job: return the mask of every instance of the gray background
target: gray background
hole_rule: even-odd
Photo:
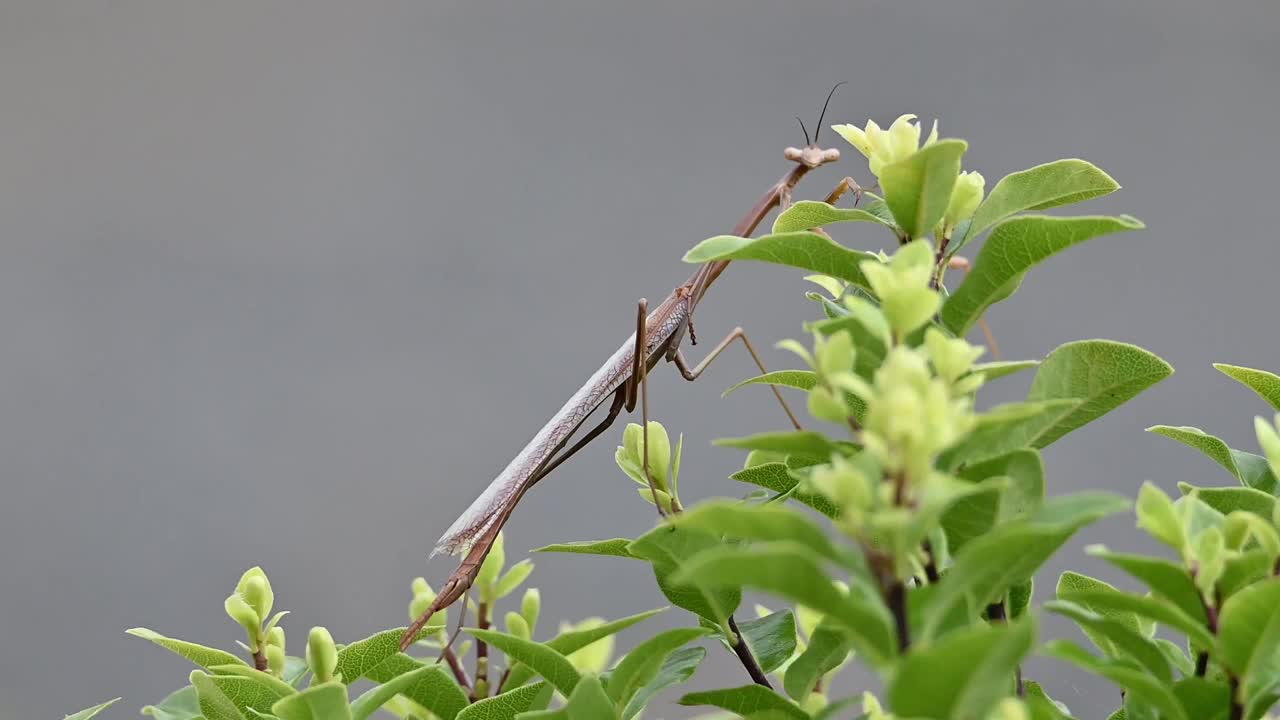
[[[404,622],[412,576],[446,577],[450,560],[425,561],[432,541],[628,331],[636,297],[660,298],[689,273],[678,258],[699,239],[724,231],[785,168],[781,147],[801,141],[793,114],[811,120],[834,81],[853,81],[835,97],[828,122],[883,122],[911,111],[972,142],[966,164],[989,178],[1063,156],[1093,158],[1127,187],[1081,211],[1134,213],[1150,230],[1096,241],[1033,271],[1017,298],[990,313],[1007,358],[1040,357],[1062,342],[1096,336],[1136,342],[1177,366],[1175,378],[1047,451],[1051,493],[1098,487],[1133,494],[1142,480],[1227,482],[1216,465],[1141,429],[1157,422],[1198,425],[1252,450],[1251,417],[1265,406],[1208,366],[1218,360],[1275,369],[1275,186],[1279,6],[1273,2],[845,3],[453,3],[67,2],[4,0],[0,5],[0,569],[0,718],[53,717],[117,694],[127,698],[109,717],[127,717],[185,681],[187,667],[122,630],[135,625],[227,647],[240,635],[220,607],[242,569],[260,563],[269,571],[295,652],[310,625],[325,623],[342,642]],[[656,415],[688,439],[683,487],[689,498],[743,490],[726,478],[742,457],[709,447],[711,437],[783,427],[765,391],[718,396],[752,368],[738,352],[692,386],[664,368],[650,388]],[[548,542],[640,534],[654,519],[612,462],[613,431],[529,497],[510,526],[510,555]],[[620,560],[540,556],[534,580],[545,590],[544,635],[562,618],[621,615],[664,603],[648,576]],[[699,330],[709,339],[741,322],[767,347],[813,315],[799,272],[735,265],[699,310]],[[1028,670],[1084,718],[1100,717],[1119,700],[1115,688],[1046,660]],[[844,172],[869,181],[864,161],[850,150],[847,161],[807,182],[799,195],[818,196]],[[1088,539],[1149,550],[1125,516],[1100,524]],[[694,686],[745,682],[731,657],[713,654]],[[1040,599],[1063,567],[1102,570],[1081,555],[1078,541],[1050,566]],[[849,245],[876,249],[887,239],[866,226],[841,231]],[[988,401],[1017,397],[1028,377],[988,392]]]

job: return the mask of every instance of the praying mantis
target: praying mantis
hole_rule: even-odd
[[[432,554],[464,554],[462,561],[440,589],[433,602],[404,633],[400,647],[406,651],[432,615],[456,602],[470,587],[503,526],[527,491],[602,433],[614,422],[624,407],[629,412],[642,405],[644,445],[648,443],[647,376],[662,360],[673,363],[685,379],[693,382],[734,340],[741,340],[762,373],[767,371],[741,327],[735,328],[696,365],[689,365],[680,348],[687,334],[691,344],[697,344],[693,326],[693,310],[731,261],[720,260],[704,264],[651,311],[643,298],[638,301],[635,333],[587,380],[441,537]],[[793,190],[807,173],[841,158],[838,149],[819,147],[817,135],[808,143],[807,131],[805,147],[786,147],[783,157],[792,163],[790,170],[761,196],[730,233],[736,236],[749,237],[773,209],[790,207]],[[590,415],[608,402],[605,418],[569,446],[572,436],[585,425]],[[831,204],[851,190],[860,195],[861,188],[847,176],[825,198]],[[800,424],[777,387],[770,386],[797,430]],[[648,453],[644,450],[645,473],[648,477]]]

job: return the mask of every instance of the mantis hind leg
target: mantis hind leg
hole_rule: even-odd
[[[997,360],[1001,359],[1001,354],[993,332],[985,317],[980,317],[978,322],[988,347],[991,351],[992,359]],[[966,273],[971,269],[971,264],[968,259],[960,256],[953,256],[945,262],[948,268],[961,270]]]
[[[695,381],[719,355],[735,340],[740,340],[745,347],[762,374],[767,374],[768,370],[741,327],[737,327],[731,332],[700,362],[696,366],[690,367],[684,357],[682,352],[676,349],[671,358],[684,378],[689,381]],[[798,430],[803,428],[777,386],[771,384],[770,387],[794,428]]]

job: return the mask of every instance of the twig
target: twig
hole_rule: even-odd
[[[461,661],[451,647],[446,647],[441,655],[450,668],[459,685],[470,694],[473,690],[473,686],[466,670]]]
[[[728,626],[736,641],[731,644],[732,648],[754,683],[773,690],[773,687],[751,650],[739,629],[733,614],[731,613],[728,618]],[[672,494],[672,514],[682,514],[683,509]],[[647,446],[644,451],[647,457]]]
[[[1195,676],[1197,677],[1204,678],[1207,673],[1209,658],[1209,653],[1206,651],[1202,651],[1197,654],[1197,659],[1195,669]]]
[[[262,671],[268,671],[269,666],[265,652],[264,647],[260,647],[253,654],[254,665],[257,670]]]
[[[735,653],[754,682],[759,685],[772,689],[772,685],[748,646],[745,638],[738,627],[734,617],[730,614],[728,624],[737,641],[733,646]]]
[[[499,693],[503,692],[507,681],[511,673],[514,663],[508,659],[507,666],[504,670],[495,688],[495,692]]]
[[[927,581],[931,584],[937,583],[940,579],[940,575],[937,566],[937,561],[931,543],[926,539],[923,544],[923,550],[926,556],[926,562],[924,568]]]
[[[1244,705],[1238,700],[1239,683],[1239,679],[1234,673],[1228,676],[1229,681],[1230,695],[1230,720],[1243,720],[1244,716]]]
[[[472,702],[488,696],[488,667],[489,661],[487,643],[476,637],[476,664],[475,681],[471,695]],[[477,607],[477,625],[480,630],[489,630],[488,604],[482,600]]]
[[[884,591],[886,602],[894,617],[896,627],[899,652],[906,652],[910,645],[910,636],[907,607],[906,588],[903,582],[894,577],[888,584]]]
[[[987,606],[987,616],[990,622],[1008,622],[1005,599]],[[1015,686],[1017,697],[1025,697],[1025,687],[1020,664],[1015,667]]]

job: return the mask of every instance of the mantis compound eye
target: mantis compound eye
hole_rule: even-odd
[[[800,162],[803,157],[803,151],[794,147],[788,147],[784,149],[784,158],[793,162]]]
[[[841,156],[840,151],[835,148],[830,148],[823,150],[822,159],[824,163],[834,162],[839,160]]]

